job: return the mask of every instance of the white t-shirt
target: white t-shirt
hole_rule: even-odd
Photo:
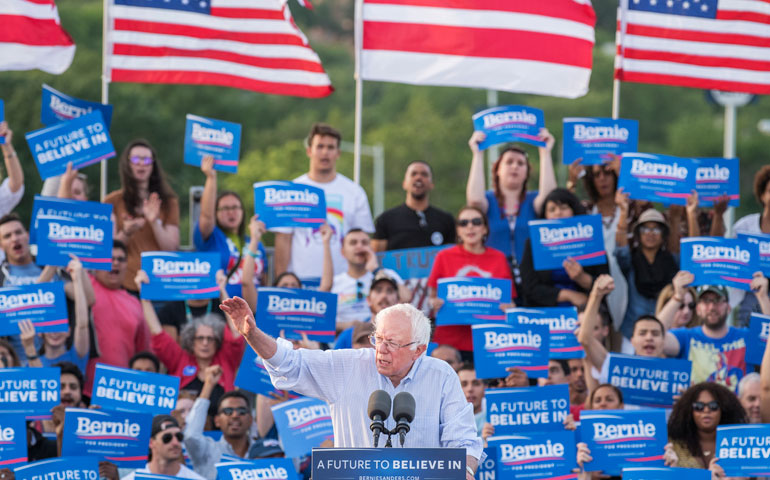
[[[206,480],[202,476],[196,473],[184,465],[180,465],[180,469],[174,476],[175,478],[179,478],[199,480]],[[144,468],[140,468],[121,478],[121,480],[134,480],[135,476],[135,473],[152,473],[149,469],[149,462]]]
[[[335,273],[346,272],[347,264],[341,253],[342,239],[350,229],[359,228],[368,233],[374,232],[374,225],[366,193],[362,187],[338,172],[333,182],[319,183],[312,180],[305,174],[293,180],[296,183],[306,184],[320,188],[325,192],[327,211],[327,221],[334,231],[330,243]],[[295,228],[291,229],[275,229],[275,231],[292,234],[291,257],[288,269],[302,279],[320,278],[322,273],[323,245],[319,230],[311,228]]]
[[[337,317],[337,321],[343,322],[356,321],[364,321],[371,317],[371,311],[366,299],[368,295],[374,275],[373,272],[368,272],[359,278],[352,278],[347,271],[334,276],[331,292],[338,294]],[[400,276],[394,271],[389,269],[385,269],[388,275],[394,279],[399,286],[404,283]]]

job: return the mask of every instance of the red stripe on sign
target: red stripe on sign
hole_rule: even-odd
[[[760,84],[744,82],[727,81],[670,75],[622,71],[616,71],[616,78],[622,81],[659,84],[705,89],[712,89],[759,94],[770,94],[770,84]]]
[[[526,31],[472,28],[380,22],[364,22],[363,49],[368,50],[403,51],[473,57],[521,59],[590,68],[592,64],[592,42],[572,37]]]
[[[63,30],[61,26],[51,19],[44,20],[15,15],[0,15],[0,43],[16,43],[25,45],[40,46],[67,46],[74,45],[71,37]]]
[[[430,7],[453,9],[461,9],[485,11],[496,11],[533,14],[570,20],[594,26],[595,20],[595,13],[590,5],[577,3],[573,0],[553,0],[543,1],[521,0],[486,0],[482,2],[475,0],[365,0],[364,4]]]
[[[257,57],[216,50],[191,50],[167,47],[150,47],[126,44],[114,44],[113,54],[118,55],[150,57],[163,57],[167,56],[182,57],[204,58],[220,60],[263,68],[287,70],[299,70],[320,73],[324,73],[322,66],[316,62],[287,58],[271,58]]]
[[[233,8],[213,7],[212,5],[210,12],[211,15],[215,17],[251,19],[280,20],[285,20],[283,12],[278,10],[246,8]]]
[[[756,37],[758,36],[724,33],[713,33],[694,30],[681,30],[658,27],[654,27],[631,24],[627,24],[626,34],[666,39],[672,39],[699,42],[706,44],[710,43],[765,47],[770,47],[770,38]],[[703,48],[709,47],[705,44]]]
[[[718,10],[717,15],[717,20],[733,20],[753,22],[764,24],[770,24],[770,14],[764,14],[748,11],[744,11]]]
[[[204,72],[184,71],[149,71],[112,69],[112,82],[129,82],[167,84],[191,84],[224,86],[272,94],[289,95],[311,98],[318,98],[327,96],[333,92],[333,88],[329,86],[318,86],[278,83],[261,81],[230,75]]]
[[[626,48],[623,53],[624,58],[639,60],[643,60],[664,61],[678,63],[686,65],[694,65],[714,67],[720,67],[759,71],[766,72],[770,71],[770,61],[760,61],[734,58],[730,57],[716,57],[655,51],[640,50],[631,48]]]
[[[243,43],[305,46],[300,37],[293,34],[258,33],[238,32],[230,32],[217,29],[143,21],[115,19],[115,31],[130,31],[187,37],[206,39],[229,40]]]

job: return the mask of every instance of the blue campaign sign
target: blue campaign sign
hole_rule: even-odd
[[[189,252],[142,252],[141,257],[141,268],[148,274],[149,282],[141,287],[141,298],[149,300],[178,300],[215,298],[219,297],[219,288],[216,281],[216,272],[220,263],[219,253]]]
[[[700,207],[713,207],[715,200],[726,194],[729,199],[728,206],[739,206],[740,200],[739,169],[739,159],[735,158],[693,158],[696,166],[695,183],[695,188],[698,194],[698,199]]]
[[[98,110],[77,118],[28,133],[25,136],[42,180],[65,173],[67,164],[72,161],[74,169],[79,169],[115,156],[115,151],[101,112]]]
[[[31,320],[37,333],[52,332],[66,332],[69,327],[69,322],[63,282],[46,282],[27,285],[0,288],[0,335],[18,335],[20,331],[19,322],[25,320]]]
[[[75,480],[95,480],[99,478],[99,471],[98,458],[94,456],[65,456],[42,460],[14,468],[14,473],[16,480],[68,479]]]
[[[86,454],[95,456],[102,460],[114,463],[120,467],[131,467],[136,468],[145,466],[147,459],[152,420],[152,414],[75,408],[66,408],[62,440],[62,455]]]
[[[711,472],[705,469],[701,469],[674,467],[632,467],[622,469],[622,476],[623,480],[711,480]]]
[[[41,117],[41,123],[48,126],[67,121],[83,116],[97,110],[101,112],[107,129],[109,130],[113,111],[112,105],[99,103],[80,99],[70,96],[58,91],[49,86],[44,84],[42,88]]]
[[[549,326],[550,339],[549,358],[554,359],[584,358],[585,354],[574,333],[577,327],[577,309],[573,307],[540,307],[538,308],[514,308],[506,310],[506,314],[508,323],[534,323],[545,324]]]
[[[563,164],[570,164],[579,159],[582,165],[602,164],[611,161],[614,155],[620,155],[626,152],[636,152],[638,148],[638,120],[586,117],[580,118],[572,117],[563,119],[563,130],[564,134],[563,147]]]
[[[608,382],[620,389],[623,395],[624,403],[649,407],[668,408],[672,407],[674,403],[673,397],[689,387],[692,367],[691,361],[680,359],[644,357],[611,353],[609,359],[609,375]]]
[[[186,118],[186,123],[184,149],[184,163],[189,165],[200,166],[202,158],[209,155],[214,156],[214,169],[229,173],[237,173],[240,151],[241,129],[240,124],[188,114]]]
[[[264,222],[267,228],[284,227],[317,227],[326,222],[327,216],[325,193],[322,189],[314,186],[284,181],[269,181],[265,182],[254,183],[255,214],[259,215],[259,219]]]
[[[767,341],[770,334],[770,316],[757,313],[751,313],[749,328],[749,334],[746,339],[746,363],[754,365],[761,365],[766,346]]]
[[[749,291],[753,274],[759,264],[759,246],[744,239],[731,239],[720,237],[690,237],[681,239],[680,244],[680,269],[692,272],[695,278],[691,285],[707,285],[711,284],[729,286]]]
[[[487,421],[495,427],[495,435],[513,435],[520,432],[524,429],[530,429],[540,432],[548,430],[564,430],[564,420],[570,412],[569,391],[568,384],[536,387],[493,389],[488,390],[485,395],[487,406]]]
[[[536,220],[528,222],[534,266],[536,270],[553,270],[562,268],[564,260],[570,258],[584,266],[606,264],[607,260],[602,234],[601,215],[582,215],[563,219],[551,220]]]
[[[85,268],[111,271],[113,238],[112,204],[36,196],[33,205],[33,216],[31,236],[35,238],[38,248],[36,263],[42,265],[66,266],[70,260],[70,254],[76,255]]]
[[[562,429],[546,432],[536,432],[523,434],[488,437],[488,446],[497,448],[497,478],[516,480],[533,479],[577,479],[577,473],[572,473],[572,469],[576,466],[575,448],[576,449],[574,432]]]
[[[441,246],[418,248],[393,250],[377,253],[378,258],[382,267],[395,271],[402,279],[411,279],[428,278],[430,274],[436,255],[441,251],[452,245],[439,245]]]
[[[27,420],[34,420],[51,418],[51,409],[60,403],[60,368],[34,368],[29,367],[25,368],[0,368],[0,412],[26,417]]]
[[[273,393],[280,395],[283,391],[275,388],[272,384],[270,377],[261,358],[257,356],[252,348],[246,348],[239,367],[234,381],[234,385],[239,388],[258,394],[269,396]],[[290,392],[289,399],[299,398],[298,394]]]
[[[631,199],[645,200],[667,204],[686,205],[686,199],[695,188],[695,163],[693,159],[634,152],[635,153],[623,153],[618,181],[618,188],[623,188],[625,193],[629,194]]]
[[[531,107],[515,105],[513,106],[502,106],[490,108],[476,113],[472,118],[474,130],[484,132],[486,136],[485,140],[479,144],[479,149],[484,150],[494,145],[506,142],[522,142],[541,147],[545,146],[545,142],[540,140],[539,133],[545,126],[543,110]]]
[[[169,480],[179,478],[179,477],[160,474],[153,473],[135,472],[134,475],[134,480]]]
[[[580,441],[587,443],[593,460],[583,465],[586,471],[600,471],[608,475],[619,475],[623,468],[637,466],[663,466],[664,447],[667,442],[667,427],[664,409],[642,409],[640,410],[610,410],[582,411],[580,417],[581,424],[579,429]]]
[[[497,451],[496,447],[488,447],[483,450],[486,455],[486,457],[483,462],[480,462],[476,471],[475,480],[496,480],[496,473]]]
[[[390,479],[408,478],[410,480],[464,480],[466,476],[466,454],[464,448],[389,448],[329,449],[317,448],[313,450],[312,465],[312,479],[320,480],[367,479],[371,478]]]
[[[4,117],[4,102],[1,98],[0,101],[0,122],[2,122],[5,120]],[[0,136],[0,145],[5,143],[5,138],[4,136]]]
[[[102,408],[119,411],[149,413],[154,414],[170,413],[175,407],[178,395],[180,381],[179,377],[135,370],[101,364],[97,364],[95,369],[92,402]]]
[[[222,480],[272,479],[279,480],[293,480],[297,478],[297,474],[292,461],[290,458],[269,458],[271,459],[222,461],[216,464],[217,474],[217,479]]]
[[[26,423],[24,417],[13,414],[0,413],[0,468],[12,467],[15,465],[26,463],[28,459],[27,452],[27,436]]]
[[[759,263],[758,268],[766,277],[770,277],[770,234],[753,234],[737,233],[738,238],[758,245],[759,249]]]
[[[258,293],[258,298],[255,317],[261,320],[260,328],[268,334],[277,337],[283,329],[286,338],[301,339],[304,332],[311,340],[324,342],[333,341],[335,336],[337,301],[337,295],[332,293],[299,289],[279,288],[259,288]]]
[[[718,463],[724,469],[726,477],[761,477],[770,476],[770,425],[766,424],[758,425],[718,425],[716,438],[717,450],[716,455],[719,459]]]
[[[438,279],[437,296],[445,302],[436,314],[436,325],[469,325],[494,321],[505,321],[505,314],[499,305],[511,303],[511,281],[507,279],[454,277]]]
[[[549,339],[548,325],[538,324],[511,323],[499,324],[494,324],[472,325],[473,354],[476,373],[478,378],[499,378],[508,376],[507,367],[517,367],[526,372],[529,377],[536,378],[547,378],[549,353],[548,349]]]
[[[314,447],[319,447],[324,440],[333,439],[334,435],[329,407],[325,402],[314,398],[302,397],[297,399],[280,403],[271,407],[277,429],[283,445],[286,457],[291,458],[299,457],[310,453]]]

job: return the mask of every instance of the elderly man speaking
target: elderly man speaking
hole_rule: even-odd
[[[422,312],[407,304],[398,304],[380,311],[375,318],[375,333],[370,337],[376,349],[311,350],[301,349],[293,350],[291,343],[283,339],[275,340],[257,327],[253,314],[244,300],[237,297],[225,301],[220,308],[231,318],[248,343],[263,360],[273,383],[277,388],[294,391],[326,401],[330,405],[334,429],[335,447],[373,447],[367,409],[369,395],[380,388],[393,397],[404,390],[414,396],[416,403],[415,416],[404,447],[443,447],[466,448],[468,469],[467,478],[471,480],[482,453],[482,443],[476,432],[472,405],[466,401],[456,373],[446,362],[424,355],[430,338],[430,323]],[[387,428],[395,428],[392,418],[385,423]]]

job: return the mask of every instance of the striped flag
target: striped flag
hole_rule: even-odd
[[[416,84],[471,87],[574,98],[587,93],[591,73],[595,16],[590,0],[364,0],[362,15],[363,32],[358,35],[362,44],[360,71],[362,79]]]
[[[218,85],[274,94],[308,97],[322,97],[330,94],[333,89],[317,55],[309,46],[306,38],[293,22],[286,0],[110,0],[107,69],[108,78],[113,82]]]
[[[770,0],[623,0],[618,17],[618,50],[615,75],[617,80],[761,94],[770,94]]]
[[[39,69],[52,74],[60,74],[67,70],[74,58],[75,46],[71,38],[61,26],[57,9],[54,0],[1,0],[0,5],[0,71]]]

